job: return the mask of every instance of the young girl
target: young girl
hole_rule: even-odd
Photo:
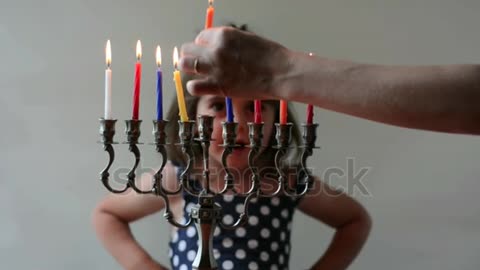
[[[247,224],[235,230],[225,230],[217,227],[214,234],[213,248],[219,269],[288,269],[289,263],[291,226],[293,215],[296,209],[336,229],[335,235],[328,249],[316,262],[311,269],[346,269],[356,256],[365,242],[370,229],[370,218],[364,208],[353,199],[329,187],[315,177],[314,188],[301,199],[292,199],[284,194],[271,198],[262,197],[255,200],[248,208],[249,218]],[[121,195],[110,195],[98,204],[93,215],[93,222],[99,238],[106,248],[125,269],[167,269],[153,260],[151,256],[136,242],[129,228],[130,223],[162,210],[166,204],[161,198],[153,195],[139,195],[132,192]],[[221,163],[223,147],[219,146],[222,136],[221,122],[226,120],[225,102],[223,97],[211,96],[193,97],[186,94],[187,111],[191,120],[197,115],[210,115],[215,117],[212,138],[216,140],[210,146],[210,156],[211,186],[214,191],[222,190],[224,174]],[[279,108],[278,101],[263,101],[262,110],[264,125],[264,145],[268,145],[256,160],[261,173],[262,189],[266,194],[277,190],[276,173],[273,161],[275,150],[271,147],[274,143],[274,123],[278,122]],[[173,228],[169,253],[172,269],[189,270],[196,255],[198,238],[195,226],[191,225],[188,229],[180,230]],[[236,188],[243,192],[250,188],[250,171],[247,164],[249,148],[241,147],[228,157],[229,168],[234,168]],[[233,99],[235,121],[239,123],[236,141],[238,145],[249,145],[247,122],[253,122],[253,100]],[[169,150],[168,156],[170,161],[164,171],[164,178],[165,187],[174,190],[177,184],[177,177],[185,165],[185,158],[179,149],[172,145]],[[244,197],[229,195],[219,195],[216,202],[222,205],[223,222],[230,223],[238,217],[243,208]],[[194,197],[186,193],[170,197],[172,211],[177,221],[186,220],[191,207],[198,202]],[[168,114],[169,125],[167,131],[170,142],[178,142],[178,104],[174,101]],[[192,181],[201,181],[202,173],[201,151],[198,145],[195,151],[196,162],[192,172]],[[299,133],[295,124],[293,141],[298,143]],[[289,174],[290,182],[296,182],[296,174]],[[289,122],[296,123],[289,112]],[[151,183],[151,178],[144,181]]]

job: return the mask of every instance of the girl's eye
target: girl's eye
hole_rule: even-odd
[[[222,111],[224,109],[225,105],[223,102],[215,102],[210,105],[211,110],[212,109],[214,110],[212,111],[218,112]]]

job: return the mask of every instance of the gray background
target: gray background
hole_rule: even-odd
[[[98,180],[98,174],[107,160],[98,139],[98,119],[103,113],[104,46],[107,39],[111,39],[113,48],[113,111],[116,118],[125,119],[130,116],[135,41],[142,39],[144,52],[140,118],[147,120],[154,117],[154,48],[158,43],[163,47],[166,99],[171,99],[173,92],[171,54],[173,47],[191,39],[203,26],[207,0],[108,1],[2,0],[0,4],[0,115],[1,119],[0,260],[2,269],[116,269],[120,268],[96,240],[90,222],[90,211],[106,192]],[[479,167],[480,139],[470,136],[441,134],[397,128],[317,109],[315,118],[320,124],[318,143],[323,147],[312,160],[318,175],[336,167],[348,172],[347,159],[354,158],[356,168],[351,175],[366,167],[371,168],[363,180],[371,195],[353,194],[370,210],[374,223],[372,234],[364,250],[350,269],[480,269],[480,197]],[[463,0],[451,1],[438,0],[364,1],[218,0],[216,4],[216,24],[228,22],[248,23],[253,30],[296,50],[309,51],[326,56],[382,64],[423,64],[480,63],[479,2]],[[299,214],[295,217],[291,269],[305,269],[322,254],[332,235],[332,230]],[[166,262],[167,225],[160,213],[132,225],[138,240],[159,260]],[[113,169],[131,166],[131,157],[123,146],[118,149],[118,159]],[[144,147],[145,168],[155,166],[157,160],[151,147]],[[324,179],[333,185],[347,187],[347,176]],[[144,141],[152,140],[148,120],[144,125]],[[305,106],[299,105],[295,108],[303,116]]]

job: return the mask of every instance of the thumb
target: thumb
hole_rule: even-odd
[[[223,96],[225,95],[221,89],[218,85],[213,79],[207,78],[203,78],[201,79],[197,79],[188,81],[186,86],[189,93],[194,96],[205,95],[214,95]]]

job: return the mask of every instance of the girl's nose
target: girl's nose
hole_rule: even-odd
[[[237,136],[237,140],[239,140],[243,141],[248,140],[248,128],[247,123],[252,121],[252,119],[250,119],[249,113],[244,111],[237,110],[236,109],[235,114],[236,112],[235,119],[238,123]]]

